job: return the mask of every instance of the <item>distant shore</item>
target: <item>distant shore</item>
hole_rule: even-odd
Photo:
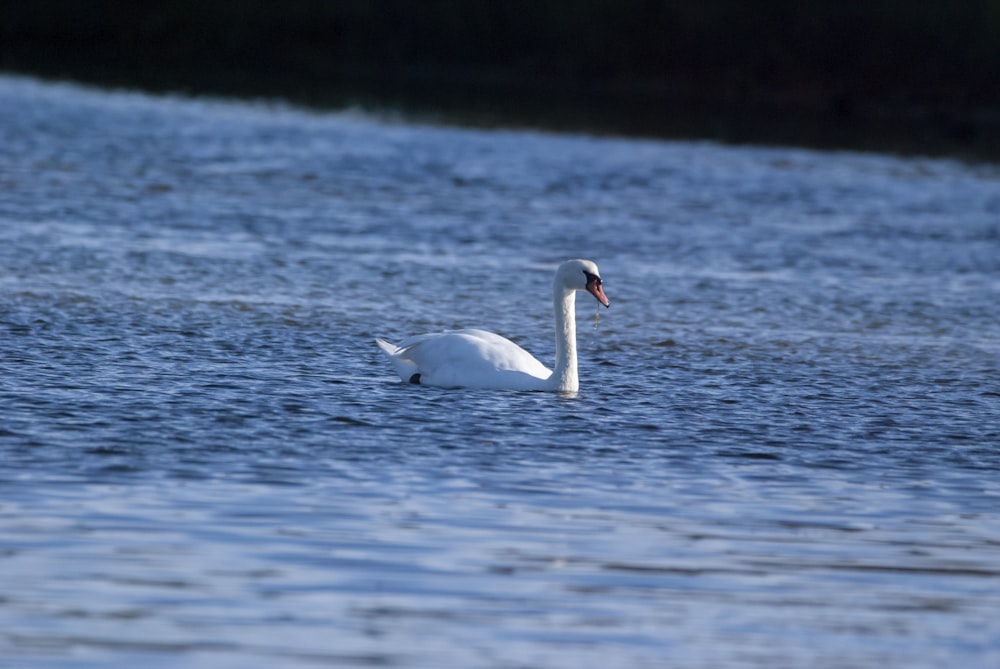
[[[86,3],[64,0],[40,0],[30,3],[7,3],[0,11],[0,70],[116,86],[249,97],[276,97],[323,108],[354,106],[391,110],[460,124],[533,127],[601,133],[887,151],[1000,160],[1000,3],[995,0],[877,0],[855,9],[832,1],[747,3],[729,0],[682,3],[597,0],[484,3],[475,2],[378,0],[362,3],[294,0],[284,3],[183,3],[154,0],[128,7],[102,0]]]

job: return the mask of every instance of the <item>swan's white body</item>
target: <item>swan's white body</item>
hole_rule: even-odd
[[[519,345],[499,335],[482,330],[470,329],[420,335],[404,340],[398,347],[378,338],[377,343],[389,357],[402,380],[434,386],[576,392],[579,386],[577,367],[575,303],[576,290],[587,290],[606,307],[610,304],[604,295],[598,268],[593,262],[585,260],[571,260],[562,264],[557,271],[553,286],[553,297],[556,332],[556,362],[554,371],[549,369]]]

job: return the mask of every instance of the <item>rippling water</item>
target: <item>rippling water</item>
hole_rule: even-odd
[[[1000,167],[928,159],[430,127],[356,113],[312,113],[276,104],[173,99],[0,77],[0,664],[21,667],[685,667],[1000,667]],[[446,390],[400,384],[372,339],[476,325],[513,337],[544,361],[553,360],[550,273],[567,256],[596,259],[613,305],[594,330],[593,301],[580,302],[580,395]]]

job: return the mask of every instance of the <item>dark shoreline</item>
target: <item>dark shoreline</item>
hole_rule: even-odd
[[[249,73],[213,73],[209,76],[160,72],[153,76],[115,70],[68,67],[9,70],[4,73],[106,87],[197,96],[209,95],[238,99],[277,99],[319,110],[355,108],[411,118],[417,121],[481,128],[533,129],[614,136],[683,140],[702,140],[741,145],[779,145],[828,150],[858,150],[916,156],[950,157],[981,162],[1000,162],[1000,110],[982,110],[975,116],[934,112],[916,107],[908,109],[872,109],[842,113],[759,102],[753,105],[718,104],[671,95],[643,92],[609,95],[599,90],[539,89],[506,84],[484,85],[481,81],[464,85],[450,81],[445,85],[416,81],[386,83],[354,79],[295,84]]]
[[[873,151],[1000,161],[1000,3],[993,0],[875,0],[862,10],[820,0],[807,8],[782,0],[748,6],[735,0],[707,0],[696,8],[673,3],[590,0],[483,4],[427,0],[426,5],[384,0],[362,3],[291,0],[280,7],[263,2],[191,4],[154,0],[126,9],[106,1],[39,0],[0,10],[0,71],[116,87],[245,98],[270,97],[317,108],[336,109],[351,106],[398,112],[424,120],[486,127],[526,127],[603,134]]]

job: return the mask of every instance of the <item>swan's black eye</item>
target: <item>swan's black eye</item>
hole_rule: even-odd
[[[585,276],[589,285],[592,282],[596,283],[598,286],[602,285],[602,281],[600,277],[596,275],[586,271],[584,271]]]

